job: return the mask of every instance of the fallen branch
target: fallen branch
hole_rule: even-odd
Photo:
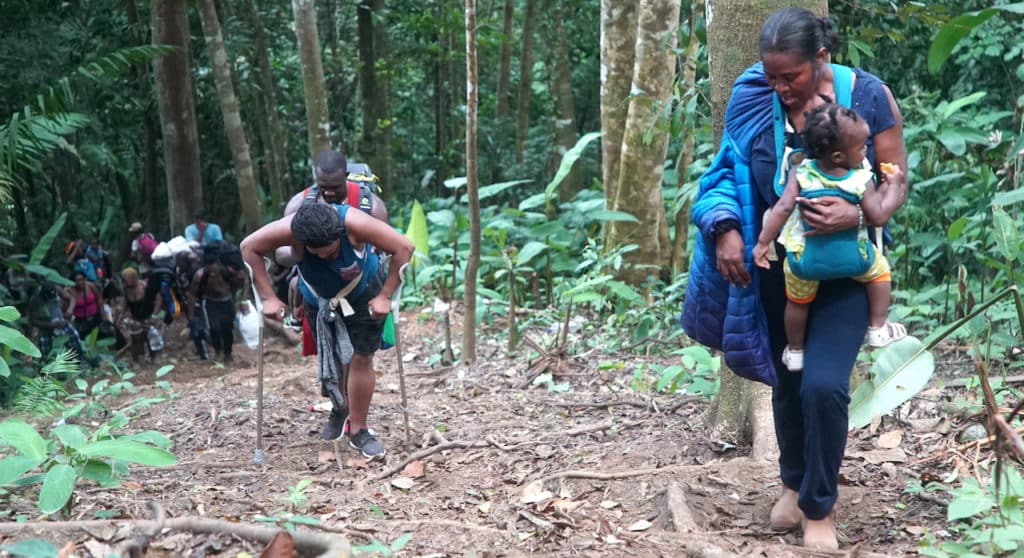
[[[489,442],[469,442],[457,441],[430,447],[415,453],[411,454],[403,460],[385,470],[372,478],[372,480],[377,481],[382,480],[403,469],[408,463],[425,458],[439,452],[451,449],[462,449],[482,447],[487,447],[491,445]]]
[[[649,401],[628,399],[598,402],[578,402],[546,401],[545,404],[557,407],[570,408],[609,408],[617,406],[629,406],[647,409],[653,408],[657,412],[659,411],[666,414],[670,414],[686,404],[700,400],[699,398],[690,396],[684,396],[680,400],[675,402],[671,405],[663,407],[659,407],[653,399]]]
[[[615,426],[615,423],[609,419],[609,420],[596,424],[582,426],[577,428],[561,432],[561,436],[573,436],[596,432],[601,432]]]
[[[601,480],[614,480],[681,470],[699,470],[707,467],[707,465],[678,464],[658,468],[640,469],[618,472],[602,473],[590,471],[574,470],[564,471],[556,473],[543,477],[537,481],[533,481],[543,483],[552,480],[567,478]]]
[[[686,533],[697,532],[699,529],[687,503],[685,492],[677,482],[671,482],[666,490],[666,503],[671,519],[674,530],[680,533]]]
[[[388,520],[387,523],[394,523],[406,525],[426,525],[433,526],[448,527],[485,532],[509,536],[509,532],[505,530],[467,522],[439,519],[426,519],[422,520]]]
[[[182,517],[164,521],[161,528],[170,530],[234,536],[266,545],[282,530],[280,529],[199,517]],[[116,529],[126,525],[133,530],[148,532],[161,526],[160,521],[148,520],[84,520],[59,522],[39,521],[20,523],[0,523],[0,534],[11,535],[27,530],[49,535],[57,531],[95,531],[112,527]],[[292,532],[296,549],[304,555],[311,554],[324,558],[350,555],[350,547],[346,539],[335,536],[303,531]]]
[[[944,382],[944,387],[966,387],[969,382],[973,382],[973,377],[966,377],[968,378],[955,379]],[[1024,375],[1019,375],[1015,376],[1009,376],[1001,379],[1003,385],[1024,383]]]

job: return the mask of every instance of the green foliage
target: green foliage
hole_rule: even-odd
[[[931,73],[937,73],[952,53],[957,44],[963,39],[976,27],[984,23],[1001,11],[1024,14],[1024,3],[1016,3],[997,6],[980,11],[967,13],[953,18],[940,28],[933,42],[928,54],[928,68]]]
[[[308,479],[301,479],[295,486],[289,487],[289,493],[287,499],[289,507],[292,511],[302,510],[306,508],[309,499],[306,493],[306,489],[312,484],[312,480]]]
[[[299,525],[318,526],[322,523],[318,518],[293,514],[289,512],[279,512],[276,516],[268,517],[258,516],[254,518],[254,521],[262,523],[269,523],[285,529],[290,532],[294,532]]]
[[[12,556],[23,558],[53,558],[57,557],[59,553],[57,547],[48,542],[36,539],[30,539],[11,545],[0,545],[0,550],[8,553]]]
[[[986,487],[980,486],[974,478],[965,478],[961,486],[950,491],[952,499],[947,509],[948,529],[955,540],[942,542],[934,533],[929,535],[922,541],[919,554],[936,558],[963,558],[1017,556],[1024,547],[1024,479],[1015,467],[1004,464]]]
[[[75,486],[82,480],[92,481],[105,486],[115,486],[126,472],[128,463],[160,467],[173,465],[177,459],[167,451],[172,442],[160,432],[150,431],[127,435],[114,434],[131,422],[127,414],[120,412],[91,433],[79,425],[60,423],[45,438],[29,424],[16,419],[10,419],[0,424],[0,443],[12,447],[16,452],[0,460],[0,487],[12,489],[41,484],[37,499],[37,506],[43,514],[54,514],[70,506]],[[74,409],[64,419],[75,416]]]
[[[397,537],[390,545],[375,539],[368,545],[354,546],[352,549],[356,556],[365,555],[385,557],[385,558],[394,556],[401,552],[410,541],[413,535],[412,533],[405,533]]]

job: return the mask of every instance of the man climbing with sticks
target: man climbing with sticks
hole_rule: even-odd
[[[255,287],[263,302],[264,316],[280,321],[285,316],[285,305],[275,294],[262,257],[273,255],[278,248],[290,245],[292,254],[299,255],[299,274],[317,300],[315,324],[318,349],[317,364],[323,394],[331,399],[334,408],[322,434],[325,439],[337,439],[348,432],[351,446],[368,458],[382,457],[386,450],[367,428],[367,417],[375,383],[373,356],[380,344],[383,321],[391,311],[391,296],[399,285],[399,269],[411,259],[414,249],[411,242],[385,223],[360,211],[349,211],[349,205],[311,203],[302,206],[295,212],[265,226],[248,236],[241,244],[242,255],[252,268]],[[341,370],[348,364],[347,399],[341,391]],[[381,253],[392,255],[385,267]]]

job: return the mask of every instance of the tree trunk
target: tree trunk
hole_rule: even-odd
[[[436,194],[439,198],[445,196],[444,182],[448,177],[449,170],[447,149],[448,141],[448,94],[450,79],[447,71],[448,65],[446,61],[448,51],[445,48],[447,38],[443,30],[439,30],[438,37],[438,43],[441,47],[437,60],[435,72],[435,154],[437,161]]]
[[[725,109],[733,82],[748,67],[759,59],[757,43],[761,27],[771,13],[784,7],[803,7],[820,14],[827,14],[827,0],[814,1],[774,0],[754,3],[737,0],[708,0],[707,5],[709,71],[711,79],[712,104],[716,143],[720,140]],[[756,441],[752,458],[769,458],[778,452],[773,436],[759,428],[755,431],[752,427],[764,425],[770,428],[772,424],[771,415],[770,389],[762,384],[743,380],[723,368],[721,387],[714,400],[708,416],[708,425],[720,438],[738,441]]]
[[[554,2],[549,7],[548,43],[554,52],[548,57],[550,84],[556,100],[557,117],[555,121],[557,164],[569,149],[573,147],[577,140],[576,110],[572,87],[572,73],[562,23],[565,17],[565,10],[562,2]],[[581,172],[575,164],[560,186],[560,198],[563,202],[571,200],[583,188]]]
[[[465,0],[466,51],[466,103],[467,107],[466,126],[466,157],[467,197],[471,227],[470,234],[470,252],[467,259],[464,283],[464,319],[463,346],[461,358],[463,363],[474,362],[476,355],[476,293],[477,276],[481,255],[481,233],[480,208],[478,187],[477,146],[478,77],[477,68],[476,21],[476,0]]]
[[[530,112],[532,93],[532,76],[534,41],[534,33],[536,21],[536,0],[526,0],[526,4],[522,32],[522,49],[520,59],[520,79],[518,91],[517,104],[516,151],[517,162],[522,162],[526,143],[528,137],[530,121]]]
[[[174,46],[176,50],[153,60],[153,67],[162,135],[170,231],[177,233],[193,220],[193,214],[202,204],[202,180],[200,169],[199,148],[195,108],[189,65],[190,58],[188,20],[185,0],[152,0],[151,11],[152,43]],[[146,229],[157,229],[156,223],[149,223]]]
[[[629,106],[629,95],[633,72],[639,0],[601,0],[601,42],[600,46],[601,68],[601,89],[602,173],[605,196],[609,203],[617,197],[622,140]]]
[[[386,38],[384,26],[373,24],[374,14],[378,14],[384,9],[384,0],[367,0],[360,3],[357,8],[358,38],[360,61],[360,87],[363,103],[363,124],[362,153],[384,187],[382,191],[386,199],[391,199],[393,188],[391,173],[391,151],[390,147],[391,131],[388,74],[387,70],[379,71],[378,66],[386,60],[385,52]]]
[[[290,195],[292,186],[286,154],[287,150],[287,133],[281,128],[276,98],[276,92],[270,60],[268,42],[262,22],[254,0],[243,0],[243,9],[253,33],[256,64],[254,70],[259,86],[257,94],[265,108],[256,118],[267,128],[264,136],[268,161],[266,166],[271,199],[275,211],[283,210],[283,205]]]
[[[510,72],[515,0],[505,0],[504,4],[502,30],[502,43],[500,53],[498,74],[496,88],[496,101],[495,116],[499,122],[505,118],[508,113],[510,81]]]
[[[633,214],[639,222],[614,221],[610,223],[608,236],[609,248],[635,243],[639,248],[626,256],[633,265],[622,270],[621,277],[631,283],[638,285],[659,272],[665,254],[669,248],[667,226],[661,189],[663,170],[668,144],[667,122],[660,118],[661,109],[670,99],[675,72],[675,46],[679,20],[680,0],[641,0],[637,28],[631,90],[635,92],[630,101],[620,151],[618,187],[614,200],[605,200],[609,208]]]
[[[686,201],[677,209],[674,221],[674,236],[671,249],[670,266],[673,272],[673,277],[677,277],[687,270],[689,262],[687,251],[692,196],[686,196]],[[700,43],[696,30],[699,21],[703,15],[703,0],[693,0],[692,5],[692,14],[690,20],[689,42],[684,57],[681,61],[680,89],[684,91],[695,89],[697,59]],[[695,156],[696,120],[690,119],[693,125],[686,130],[686,135],[683,139],[676,167],[677,179],[677,191],[682,192],[688,180],[690,167]]]
[[[155,223],[160,216],[160,206],[165,205],[159,201],[163,196],[158,174],[158,152],[157,137],[159,124],[154,110],[143,109],[140,117],[143,122],[143,163],[140,195],[135,200],[123,199],[126,211],[125,219],[126,224],[139,219],[144,220],[148,223]],[[147,43],[135,0],[125,0],[127,16],[136,44],[141,46]],[[149,65],[137,65],[135,71],[140,84],[139,91],[141,98],[154,99]],[[151,107],[152,100],[145,104]]]
[[[313,0],[292,0],[295,22],[295,27],[302,68],[309,143],[311,157],[322,151],[330,150],[330,120],[327,102],[327,96],[317,26],[317,17]],[[339,138],[339,145],[344,143]]]
[[[235,92],[221,29],[213,0],[199,0],[201,21],[209,54],[226,133],[232,153],[240,205],[244,224],[247,231],[254,231],[262,225],[262,215],[247,137],[241,118],[239,104]]]

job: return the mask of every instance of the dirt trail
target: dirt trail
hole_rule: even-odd
[[[80,493],[71,519],[94,519],[100,511],[117,518],[150,518],[148,502],[157,501],[169,517],[198,516],[246,523],[287,512],[289,488],[309,478],[308,502],[295,513],[311,517],[360,546],[376,540],[389,544],[408,532],[412,535],[402,555],[462,555],[657,556],[702,555],[801,556],[797,533],[777,534],[768,529],[767,513],[780,488],[774,463],[753,461],[728,441],[710,439],[701,422],[707,402],[693,398],[636,394],[629,389],[629,372],[599,369],[597,356],[566,362],[572,387],[568,393],[552,393],[543,387],[519,388],[530,364],[523,359],[507,359],[496,345],[483,345],[479,366],[436,372],[423,365],[440,344],[431,324],[411,323],[404,329],[413,444],[405,446],[394,351],[379,354],[377,392],[369,421],[389,452],[389,462],[364,465],[347,446],[341,447],[341,470],[331,445],[318,440],[324,418],[312,359],[299,360],[290,348],[272,348],[266,367],[264,426],[266,463],[253,465],[255,422],[255,355],[240,348],[239,365],[229,369],[193,362],[180,363],[170,377],[180,397],[143,411],[131,428],[159,430],[172,438],[179,465],[166,469],[134,469],[122,487],[108,490],[90,486]],[[867,431],[851,435],[838,509],[842,548],[891,555],[913,552],[923,531],[944,528],[944,509],[937,503],[903,492],[916,469],[905,465],[932,435],[903,425],[905,432],[895,449],[877,448],[877,436]],[[155,538],[149,555],[235,556],[242,550],[258,554],[260,545],[224,535],[167,534]],[[698,533],[675,533],[668,502],[685,499]],[[409,469],[384,477],[383,473],[413,453],[448,441],[453,448],[424,458]],[[31,503],[22,497],[12,505],[32,518]],[[102,543],[109,532],[76,538]],[[642,357],[623,355],[613,359],[628,362]],[[875,434],[896,428],[888,421]]]

